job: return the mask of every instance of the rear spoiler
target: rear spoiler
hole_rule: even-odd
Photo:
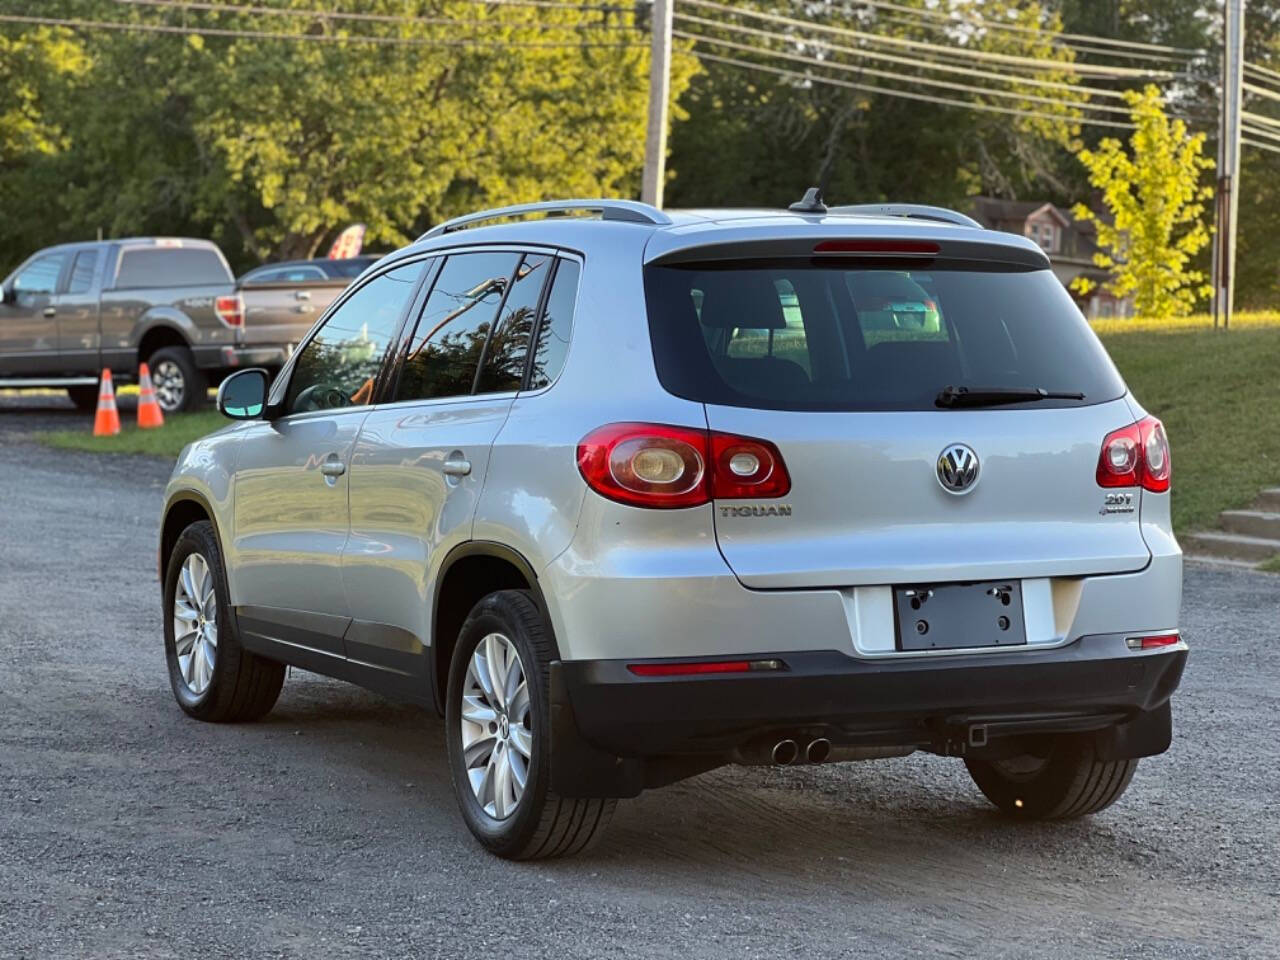
[[[816,235],[733,240],[683,246],[663,252],[645,262],[657,266],[735,261],[762,261],[803,258],[819,263],[828,260],[835,262],[861,261],[868,262],[929,262],[941,260],[999,264],[1035,269],[1049,268],[1051,262],[1045,252],[1029,244],[993,242],[924,234],[872,236],[862,235],[842,236],[825,231]]]

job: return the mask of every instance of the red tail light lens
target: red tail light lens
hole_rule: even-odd
[[[1171,479],[1171,465],[1169,448],[1163,426],[1156,418],[1148,417],[1140,421],[1110,433],[1103,440],[1096,476],[1098,484],[1103,487],[1122,487],[1139,486],[1151,492],[1169,491]]]
[[[604,426],[590,433],[577,446],[577,460],[580,472],[594,491],[610,499],[635,506],[651,508],[676,508],[697,506],[715,499],[776,498],[790,492],[790,478],[778,449],[767,441],[683,427],[643,423],[620,423]]]
[[[215,312],[220,319],[230,327],[242,327],[244,319],[244,302],[240,294],[229,296],[222,296],[215,299]]]

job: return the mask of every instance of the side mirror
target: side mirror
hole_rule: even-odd
[[[222,381],[217,394],[217,408],[223,415],[235,420],[252,420],[260,418],[265,410],[270,377],[265,369],[254,368],[236,372]]]

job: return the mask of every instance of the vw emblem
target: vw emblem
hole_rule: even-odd
[[[945,448],[939,456],[936,465],[937,477],[943,489],[950,493],[961,494],[969,492],[976,484],[979,474],[979,460],[973,449],[964,444],[954,444]]]

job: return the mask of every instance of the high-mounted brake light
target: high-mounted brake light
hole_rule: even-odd
[[[790,478],[778,448],[768,441],[693,428],[647,423],[620,423],[603,426],[589,433],[577,446],[577,460],[580,472],[591,488],[607,498],[630,505],[651,508],[676,508],[697,506],[715,499],[758,499],[784,497],[790,490]]]
[[[237,294],[229,296],[216,297],[214,306],[216,315],[230,327],[242,327],[244,320],[245,307],[242,295]]]
[[[815,245],[813,253],[830,253],[923,255],[932,256],[940,253],[940,246],[936,242],[909,240],[846,239],[821,241]]]
[[[1149,492],[1167,492],[1171,487],[1171,463],[1168,442],[1161,422],[1152,416],[1108,434],[1103,441],[1096,474],[1098,484],[1103,487],[1121,487],[1140,486]]]

